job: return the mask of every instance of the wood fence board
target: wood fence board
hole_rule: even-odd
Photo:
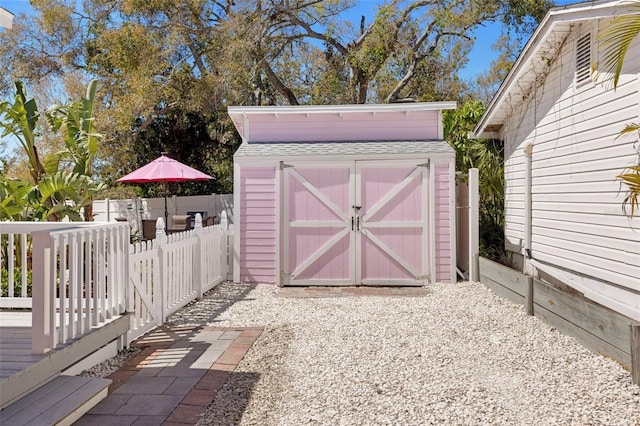
[[[509,287],[507,288],[523,297],[525,297],[527,293],[527,277],[520,272],[508,267],[481,257],[480,260],[480,274],[493,281]]]
[[[624,316],[584,299],[566,293],[539,280],[533,279],[533,306],[534,314],[563,333],[576,338],[588,349],[618,361],[625,368],[632,369],[632,351],[640,364],[637,346],[633,348],[631,320]],[[526,303],[527,287],[527,276],[511,268],[480,257],[480,281],[500,296],[516,303],[522,304]],[[635,369],[640,372],[640,365]]]
[[[480,282],[492,290],[495,294],[499,296],[507,299],[516,304],[524,305],[525,301],[524,297],[513,291],[508,287],[501,284],[493,280],[486,277],[480,273]],[[482,266],[481,269],[482,272]]]
[[[575,338],[584,346],[588,349],[599,354],[610,358],[621,364],[625,369],[631,369],[631,362],[630,355],[611,344],[597,337],[558,315],[550,311],[539,305],[535,305],[535,315],[543,320],[548,324],[554,327],[560,332],[571,337]]]
[[[631,360],[632,380],[635,385],[640,386],[640,323],[635,323],[630,325],[631,355]]]
[[[584,300],[573,297],[538,280],[534,280],[534,304],[544,308],[562,317],[576,326],[591,333],[596,337],[616,347],[630,356],[629,335],[629,327],[630,321],[604,308]]]

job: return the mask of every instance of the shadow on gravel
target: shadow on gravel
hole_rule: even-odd
[[[217,317],[235,303],[245,298],[248,293],[256,287],[256,284],[248,283],[241,283],[223,282],[208,292],[204,294],[202,299],[194,301],[190,303],[169,317],[165,323],[168,327],[189,325],[198,326],[213,323]]]
[[[199,425],[233,426],[239,425],[249,402],[254,387],[260,378],[260,374],[249,372],[232,372],[229,377],[223,389],[209,406],[207,411],[198,424]]]

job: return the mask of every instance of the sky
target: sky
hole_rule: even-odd
[[[491,49],[491,47],[499,37],[502,29],[501,24],[497,23],[493,23],[477,29],[473,35],[476,39],[472,50],[469,57],[469,62],[459,75],[463,80],[474,79],[476,75],[486,71],[490,66],[492,60],[496,58],[498,54]],[[376,5],[380,3],[380,0],[359,0],[358,4],[350,14],[349,18],[358,23],[359,15],[365,15],[367,24],[371,22],[375,13]],[[17,15],[21,13],[31,13],[32,10],[28,0],[0,0],[0,6]],[[563,5],[576,2],[565,0],[556,0],[556,4]]]

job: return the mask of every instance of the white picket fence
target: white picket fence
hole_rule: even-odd
[[[95,223],[0,222],[0,269],[2,273],[0,300],[0,308],[21,309],[32,308],[32,352],[45,353],[117,318],[126,312],[132,314],[129,335],[130,340],[163,323],[169,315],[230,276],[231,231],[227,230],[226,219],[219,225],[203,228],[199,214],[195,229],[170,235],[165,234],[162,220],[155,240],[130,245],[130,229],[127,223]],[[28,281],[32,281],[32,295],[28,294]]]
[[[130,339],[135,339],[157,325],[163,324],[167,317],[191,301],[201,298],[204,293],[227,279],[230,270],[228,255],[230,251],[228,245],[233,241],[224,221],[221,225],[202,227],[201,218],[198,214],[195,229],[166,236],[162,218],[158,219],[156,239],[131,245],[129,260],[130,266],[128,291],[129,311],[134,313],[129,334]]]

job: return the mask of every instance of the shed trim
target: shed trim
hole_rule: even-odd
[[[374,114],[382,112],[400,112],[423,111],[448,110],[455,109],[458,104],[454,101],[441,102],[390,104],[366,104],[344,105],[307,105],[285,106],[228,106],[228,114],[232,116],[245,115],[262,115],[307,114],[343,114],[357,112],[370,112]]]
[[[305,157],[338,155],[343,156],[368,156],[375,157],[392,155],[396,158],[400,155],[428,155],[432,157],[441,155],[449,157],[456,154],[446,141],[431,140],[429,141],[355,142],[344,143],[333,142],[281,143],[243,143],[235,153],[234,158],[258,157],[262,159],[269,157],[276,157],[280,159],[288,157]]]

